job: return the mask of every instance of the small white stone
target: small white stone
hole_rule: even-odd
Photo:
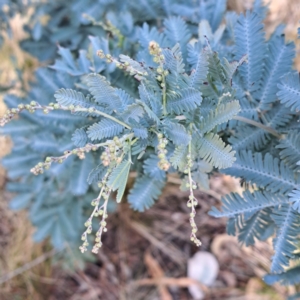
[[[208,252],[202,251],[198,251],[193,257],[189,259],[188,263],[187,274],[188,277],[196,280],[207,286],[212,286],[215,281],[217,277],[219,270],[219,264],[217,260],[214,255]],[[204,299],[204,294],[200,287],[196,285],[189,286],[189,291],[193,298],[199,300]]]

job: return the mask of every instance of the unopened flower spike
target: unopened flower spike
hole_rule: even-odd
[[[149,52],[153,57],[153,61],[159,65],[156,70],[157,74],[156,80],[157,79],[160,83],[160,85],[162,89],[162,93],[163,113],[165,115],[167,115],[167,111],[166,107],[167,101],[167,95],[166,76],[170,75],[169,74],[169,71],[164,69],[164,64],[165,58],[162,52],[163,52],[158,43],[154,41],[151,41],[148,48]]]
[[[107,63],[115,63],[116,67],[128,73],[132,76],[139,80],[142,80],[144,76],[147,76],[148,74],[146,70],[142,68],[142,66],[136,61],[126,56],[122,55],[120,55],[120,60],[119,60],[115,58],[110,54],[104,54],[104,51],[101,49],[97,51],[97,54],[100,58],[105,59]],[[122,60],[124,61],[122,63],[121,59]]]
[[[158,133],[157,135],[158,141],[158,147],[157,145],[158,153],[158,158],[160,159],[158,163],[158,167],[162,170],[166,171],[170,168],[170,164],[166,157],[167,152],[166,145],[168,144],[168,140],[165,138],[164,138],[162,133]]]
[[[190,217],[189,219],[191,227],[191,233],[190,237],[191,241],[195,243],[196,246],[201,246],[201,241],[197,238],[196,233],[198,230],[195,220],[196,212],[195,208],[198,204],[198,201],[194,195],[194,190],[198,187],[192,178],[192,174],[191,170],[193,166],[192,151],[192,145],[190,141],[188,148],[187,163],[186,169],[184,171],[185,175],[186,173],[188,177],[188,181],[186,184],[186,188],[188,188],[190,193],[188,203],[187,201],[187,205],[191,210]]]

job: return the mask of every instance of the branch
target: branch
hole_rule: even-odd
[[[167,286],[175,286],[184,288],[195,285],[200,287],[205,293],[209,293],[209,288],[200,282],[194,279],[188,277],[174,278],[163,277],[159,278],[146,278],[134,281],[131,283],[132,285],[145,286],[154,286],[158,285]]]
[[[232,118],[234,119],[248,124],[249,124],[262,129],[268,132],[273,135],[279,139],[283,138],[282,137],[282,135],[280,134],[274,129],[256,121],[240,116],[236,116]]]
[[[56,157],[47,157],[44,162],[39,162],[36,166],[31,169],[31,172],[36,175],[44,173],[44,169],[47,169],[46,170],[50,168],[52,163],[54,162],[59,163],[63,163],[69,156],[73,155],[77,155],[80,159],[84,159],[85,157],[85,153],[87,153],[91,151],[95,151],[102,147],[108,146],[115,143],[113,140],[109,140],[103,143],[94,144],[90,143],[86,144],[84,147],[77,148],[70,150],[66,150],[62,156]],[[132,133],[124,135],[121,139],[120,137],[120,143],[128,139],[130,139],[135,135]]]
[[[8,110],[7,110],[5,115],[0,120],[0,126],[3,126],[11,120],[12,120],[12,118],[20,113],[25,110],[30,111],[28,112],[33,113],[37,110],[43,110],[44,113],[47,114],[51,111],[55,110],[59,110],[70,111],[71,113],[80,112],[92,113],[100,115],[109,119],[117,123],[118,123],[128,129],[132,128],[127,124],[121,121],[116,118],[96,109],[92,107],[88,108],[83,108],[85,107],[71,105],[69,106],[64,106],[57,103],[53,104],[54,103],[51,103],[47,106],[40,105],[40,104],[34,101],[33,101],[29,104],[25,104],[27,105],[21,104],[17,106],[19,107]]]

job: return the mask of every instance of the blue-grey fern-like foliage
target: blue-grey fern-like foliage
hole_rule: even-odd
[[[13,209],[29,208],[31,221],[37,226],[36,241],[51,236],[54,247],[61,248],[66,241],[76,243],[89,209],[89,202],[96,197],[97,185],[109,172],[108,187],[117,193],[117,202],[121,201],[130,171],[135,171],[137,178],[128,193],[128,202],[133,209],[143,211],[153,205],[163,190],[168,173],[177,172],[186,181],[187,156],[191,155],[193,162],[191,173],[196,184],[207,187],[208,176],[214,169],[242,179],[250,188],[241,195],[232,193],[222,198],[222,208],[212,208],[210,214],[216,217],[228,217],[228,233],[237,235],[240,242],[248,246],[273,235],[274,254],[268,282],[298,283],[300,278],[290,276],[294,270],[285,271],[296,256],[300,216],[299,135],[300,82],[298,73],[292,69],[295,52],[293,43],[287,43],[280,26],[267,41],[263,28],[263,21],[267,9],[256,0],[253,10],[239,16],[225,13],[226,1],[192,1],[170,0],[168,6],[159,0],[140,1],[138,7],[135,1],[100,0],[96,3],[77,0],[72,3],[62,1],[35,3],[36,11],[32,16],[32,26],[27,29],[31,36],[22,43],[22,47],[41,60],[53,60],[56,52],[55,43],[59,43],[58,56],[49,69],[40,69],[28,95],[23,100],[11,95],[6,97],[7,107],[16,107],[19,102],[29,103],[33,100],[44,105],[56,100],[59,105],[69,107],[72,113],[55,110],[45,115],[41,111],[34,114],[23,112],[21,118],[6,125],[1,133],[13,136],[14,146],[12,153],[2,161],[8,172],[9,178],[20,181],[8,183],[7,189],[18,194],[11,203]],[[122,163],[108,167],[100,162],[98,153],[88,153],[83,161],[73,157],[61,164],[55,165],[38,177],[29,174],[27,170],[47,156],[57,156],[66,150],[91,144],[103,143],[116,137],[120,138],[130,136],[124,143],[124,155]],[[159,133],[168,140],[166,158],[170,166],[167,171],[159,167]],[[153,42],[159,44],[164,58],[161,64],[154,61],[148,47]],[[52,15],[60,8],[61,14],[43,26],[39,23],[40,15]],[[125,72],[109,61],[112,56],[124,68],[131,67],[131,72]],[[162,86],[159,68],[167,72]],[[107,61],[96,54],[100,48]],[[157,19],[162,19],[161,26],[157,28]],[[83,12],[91,17],[82,17]],[[220,24],[224,18],[227,24]]]
[[[298,283],[300,280],[299,276],[300,274],[300,267],[298,266],[297,266],[290,269],[283,273],[277,274],[266,275],[264,278],[265,282],[269,283],[267,284],[272,284],[279,281],[281,284],[288,285],[298,284]]]
[[[178,15],[188,20],[192,26],[195,33],[197,30],[197,25],[203,18],[209,21],[214,30],[218,28],[222,20],[226,7],[226,0],[220,0],[216,2],[211,0],[198,3],[192,0],[174,0],[168,1],[168,5],[163,1],[157,0],[145,1],[141,1],[136,6],[136,1],[132,0],[121,1],[111,0],[103,0],[91,1],[77,0],[70,2],[61,0],[41,2],[39,1],[28,1],[28,4],[22,7],[18,5],[23,1],[16,1],[9,0],[11,4],[19,3],[14,11],[26,14],[26,9],[33,9],[34,13],[31,16],[29,25],[24,28],[29,34],[29,38],[25,39],[21,44],[24,49],[41,60],[43,61],[55,58],[57,44],[66,47],[72,51],[83,49],[89,44],[88,36],[105,36],[105,30],[109,28],[109,32],[113,32],[113,28],[117,28],[126,39],[121,43],[123,47],[129,49],[139,36],[139,28],[135,25],[145,22],[152,25],[156,24],[156,20],[171,17],[175,17],[168,20],[170,33],[175,29],[175,33],[171,38],[170,42],[183,42],[188,41],[188,36],[183,35],[185,30],[179,26],[185,23],[172,23]],[[45,24],[42,17],[51,16],[50,20]],[[181,41],[180,33],[183,38]]]
[[[186,14],[179,7],[191,10],[193,17],[189,25],[195,36],[197,24],[201,19],[199,8],[193,1],[170,1],[170,11],[165,10],[159,0],[146,5],[148,12],[142,4],[138,9],[133,1],[111,1],[101,0],[96,3],[77,0],[71,3],[65,1],[27,2],[22,7],[18,1],[8,1],[12,14],[17,13],[26,14],[28,9],[34,8],[29,25],[24,27],[30,36],[20,44],[24,49],[41,60],[53,61],[51,70],[43,68],[38,69],[35,82],[31,86],[28,95],[22,98],[11,95],[6,96],[5,101],[9,108],[14,107],[21,103],[29,103],[33,100],[45,105],[55,100],[62,105],[79,105],[86,108],[92,107],[110,113],[107,103],[100,107],[93,99],[93,90],[90,95],[86,93],[86,83],[79,80],[90,72],[101,73],[116,87],[114,97],[126,105],[131,105],[127,111],[121,111],[124,122],[130,120],[135,134],[143,141],[134,146],[143,148],[147,146],[144,141],[148,134],[140,120],[145,110],[140,104],[134,104],[134,98],[138,96],[135,80],[125,75],[112,64],[108,64],[97,57],[96,51],[101,48],[105,53],[117,56],[121,53],[132,55],[136,42],[147,37],[141,34],[144,28],[151,28],[151,32],[143,45],[146,50],[149,42],[156,39],[153,35],[160,35],[165,42],[157,40],[162,47],[173,46],[167,39],[177,39],[171,29],[172,24],[178,28],[185,22],[177,16]],[[79,160],[72,158],[61,165],[56,165],[38,179],[27,172],[34,164],[50,155],[57,155],[75,146],[79,148],[92,141],[86,132],[94,124],[86,120],[96,117],[94,113],[83,112],[71,115],[67,112],[55,111],[45,116],[41,111],[34,114],[24,112],[19,120],[15,120],[2,129],[1,133],[12,137],[14,145],[12,153],[2,160],[2,164],[9,170],[8,177],[12,180],[19,180],[19,184],[10,181],[6,186],[9,191],[16,193],[16,197],[11,201],[11,207],[15,209],[29,208],[31,221],[38,229],[35,236],[38,241],[50,236],[55,247],[62,248],[65,242],[78,243],[82,222],[88,209],[88,202],[95,197],[95,185],[103,176],[103,167],[96,168],[89,175],[89,187],[82,178],[86,176],[90,165],[99,166],[96,155],[89,155],[86,162],[82,166]],[[168,38],[155,31],[156,17],[163,18],[169,15],[175,16],[169,21],[170,31]],[[214,19],[214,26],[218,26],[223,18],[222,14],[216,15],[213,0],[207,7],[210,22]],[[64,224],[66,218],[73,230],[67,230]],[[165,127],[171,138],[172,132],[167,121]],[[42,213],[39,219],[35,220],[34,216],[39,209]],[[158,105],[156,109],[151,101],[150,108],[158,114]],[[112,31],[116,28],[120,30],[121,38]],[[118,102],[111,109],[123,109]],[[83,12],[92,17],[95,21],[83,17]],[[183,132],[185,143],[190,138]],[[43,17],[50,18],[46,23],[41,21]],[[80,90],[74,91],[75,85],[80,86]],[[43,214],[51,208],[52,214]],[[127,13],[117,13],[121,8]],[[150,169],[148,174],[155,174]],[[152,10],[152,17],[148,13]],[[147,11],[147,17],[143,15]],[[141,22],[147,22],[141,26]],[[4,14],[5,19],[9,16]],[[175,135],[173,139],[178,139]]]
[[[245,191],[243,195],[232,194],[223,198],[221,211],[213,207],[210,214],[217,217],[226,216],[230,218],[228,227],[229,233],[238,235],[239,241],[247,245],[254,244],[255,239],[263,240],[274,234],[274,254],[272,258],[271,272],[277,275],[270,275],[269,283],[286,278],[287,282],[289,278],[285,271],[295,257],[295,252],[298,248],[299,210],[299,159],[298,148],[299,131],[292,125],[299,120],[297,114],[300,101],[300,93],[299,74],[292,70],[293,60],[295,56],[294,43],[286,43],[281,27],[267,40],[265,39],[262,23],[264,15],[249,12],[237,18],[235,27],[235,49],[234,56],[238,59],[243,55],[247,54],[248,64],[243,64],[232,81],[237,90],[237,94],[240,99],[241,111],[239,115],[257,122],[263,126],[255,126],[237,121],[230,121],[229,126],[231,133],[228,137],[228,141],[237,152],[237,159],[230,168],[224,169],[224,173],[241,178],[247,183],[255,187],[254,192]],[[300,281],[296,279],[289,281],[293,284]],[[265,130],[266,125],[270,130]]]
[[[34,225],[38,228],[34,236],[35,240],[39,241],[50,235],[54,246],[61,248],[66,240],[75,241],[78,237],[78,231],[83,227],[77,220],[83,220],[85,210],[93,193],[86,182],[86,177],[97,160],[91,154],[82,165],[78,159],[69,161],[66,165],[60,165],[52,169],[49,173],[37,178],[28,173],[28,169],[47,155],[61,152],[71,147],[73,143],[66,135],[70,132],[70,128],[74,129],[82,122],[81,117],[59,112],[53,116],[42,120],[39,115],[23,114],[21,120],[15,120],[2,129],[2,134],[6,134],[11,136],[15,145],[11,154],[2,159],[2,165],[9,170],[8,175],[11,179],[20,179],[18,183],[7,183],[7,189],[14,193],[20,193],[9,203],[13,209],[29,208],[29,214]],[[38,100],[34,96],[44,94],[44,99],[39,99],[46,102],[53,94],[57,88],[71,85],[75,82],[71,77],[45,69],[40,69],[36,74],[38,81],[33,85],[29,96],[22,99],[22,103],[28,103],[34,99]],[[9,108],[19,103],[20,99],[13,96],[8,96],[4,99]],[[69,226],[64,226],[67,221]],[[74,173],[78,176],[70,176]]]

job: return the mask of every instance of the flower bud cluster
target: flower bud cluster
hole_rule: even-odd
[[[7,123],[14,117],[24,110],[26,110],[30,112],[30,113],[34,113],[37,108],[39,108],[36,106],[41,106],[34,101],[30,101],[32,102],[29,104],[19,104],[18,107],[7,110],[3,117],[0,120],[0,126],[4,126]]]
[[[6,111],[5,115],[0,119],[0,126],[3,126],[10,121],[17,115],[23,111],[27,110],[28,112],[33,113],[37,110],[42,110],[44,114],[48,114],[50,111],[55,110],[61,110],[70,111],[73,113],[77,111],[93,113],[93,112],[97,112],[95,108],[92,107],[88,108],[83,107],[78,105],[76,106],[72,105],[66,106],[64,106],[58,103],[51,103],[50,102],[48,106],[43,106],[38,103],[34,101],[31,101],[30,104],[19,104],[17,108],[13,108]]]
[[[169,71],[168,70],[164,70],[163,65],[165,58],[163,54],[162,53],[162,49],[157,42],[153,41],[150,41],[148,49],[149,49],[149,53],[153,56],[153,60],[154,62],[159,64],[159,66],[156,71],[157,71],[157,75],[158,74],[156,78],[160,83],[161,86],[165,91],[166,87],[166,83],[165,78],[169,73]]]
[[[196,215],[195,208],[196,205],[198,205],[198,201],[197,200],[194,196],[193,193],[190,193],[189,199],[187,203],[187,205],[190,209],[191,208],[190,218],[189,219],[191,227],[192,227],[190,239],[192,241],[197,245],[195,246],[199,246],[201,245],[201,241],[196,237],[196,233],[198,230],[194,219]]]
[[[50,163],[47,163],[39,162],[35,167],[31,168],[30,172],[31,172],[35,175],[43,174],[44,173],[44,169],[49,169],[50,165]]]
[[[158,76],[155,78],[159,81],[162,82],[161,85],[161,87],[165,87],[164,78],[166,76],[169,74],[168,70],[164,70],[160,67],[158,67],[157,70]]]
[[[117,68],[118,68],[127,72],[132,76],[138,76],[139,79],[139,76],[146,76],[149,74],[145,71],[146,72],[142,72],[138,70],[128,62],[127,61],[123,63],[111,56],[111,54],[104,54],[103,50],[99,50],[98,49],[97,54],[100,58],[105,59],[107,63],[115,63]]]
[[[103,232],[107,232],[107,224],[106,220],[108,216],[107,211],[107,205],[109,197],[111,190],[107,185],[107,179],[112,170],[110,168],[104,177],[98,185],[101,189],[99,196],[90,203],[94,208],[94,209],[91,215],[88,219],[84,224],[87,229],[84,232],[81,237],[83,244],[79,248],[82,253],[86,251],[89,244],[88,239],[88,235],[92,233],[92,223],[93,217],[101,216],[100,226],[96,234],[95,241],[92,252],[97,254],[102,245],[102,241],[101,240]],[[100,203],[101,198],[105,201],[100,207]]]
[[[92,231],[92,223],[93,217],[101,217],[100,226],[96,234],[95,241],[92,252],[97,254],[102,244],[101,240],[103,232],[107,232],[107,226],[106,220],[108,216],[107,211],[107,207],[109,196],[111,192],[111,188],[107,184],[108,178],[117,164],[121,162],[123,157],[123,153],[124,141],[129,138],[132,138],[133,134],[128,134],[130,135],[125,135],[120,139],[116,136],[105,144],[106,147],[104,152],[101,156],[102,162],[105,166],[108,166],[107,171],[105,175],[99,183],[98,181],[98,187],[101,189],[98,197],[91,202],[91,204],[94,208],[93,212],[85,224],[87,228],[85,232],[82,235],[83,244],[80,248],[82,253],[87,251],[88,241],[88,236]],[[104,202],[101,206],[100,203],[103,198]],[[98,145],[104,146],[102,143]],[[112,161],[114,164],[110,165]]]
[[[158,167],[162,170],[166,171],[170,168],[170,164],[166,157],[167,152],[166,147],[168,140],[165,138],[163,136],[160,132],[157,136],[158,138],[158,147],[157,145],[158,153],[158,158],[160,159],[158,163]]]
[[[196,246],[200,246],[201,245],[201,241],[196,237],[196,233],[198,230],[194,219],[196,215],[195,207],[198,205],[198,201],[194,196],[194,192],[193,192],[197,187],[191,176],[191,169],[193,164],[192,159],[190,151],[187,157],[187,167],[185,171],[183,172],[188,174],[188,182],[186,183],[186,187],[190,189],[190,193],[189,198],[187,205],[191,210],[189,221],[192,228],[191,233],[190,240],[196,244]]]
[[[152,54],[153,58],[153,61],[159,64],[162,64],[164,62],[165,58],[163,54],[162,53],[162,47],[161,49],[158,43],[154,41],[151,41],[150,40],[148,49],[151,56]]]
[[[87,144],[85,147],[77,148],[70,150],[65,151],[63,156],[57,157],[47,157],[44,162],[39,162],[36,166],[31,169],[31,172],[35,175],[43,174],[44,170],[46,170],[50,168],[53,162],[58,163],[63,163],[69,156],[73,155],[77,155],[80,159],[84,159],[85,157],[85,153],[87,153],[91,151],[95,151],[101,146],[98,144]]]
[[[102,153],[100,157],[101,160],[103,165],[105,166],[109,166],[111,162],[116,162],[118,165],[122,160],[122,156],[119,155],[123,146],[122,143],[119,138],[115,136],[113,139],[113,140],[105,149]]]

